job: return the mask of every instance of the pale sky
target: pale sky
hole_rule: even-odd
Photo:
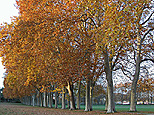
[[[14,5],[16,3],[15,0],[0,0],[0,24],[4,22],[6,22],[10,23],[11,22],[11,18],[10,17],[14,16],[18,16],[18,11]],[[0,88],[3,87],[3,78],[1,77],[4,77],[3,74],[5,71],[3,66],[2,65],[1,60],[2,60],[0,57]]]

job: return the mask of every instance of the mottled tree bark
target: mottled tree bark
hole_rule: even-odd
[[[40,93],[41,92],[37,91],[37,106],[40,106]]]
[[[90,111],[92,111],[93,101],[93,90],[95,83],[95,81],[94,83],[91,79],[90,82]]]
[[[107,79],[108,87],[108,104],[107,113],[114,113],[115,110],[114,105],[113,91],[113,87],[112,72],[111,67],[108,54],[107,50],[103,53],[104,55],[104,60],[105,64],[104,62],[105,67],[106,79]]]
[[[58,92],[56,90],[55,95],[55,108],[58,108]]]
[[[107,87],[106,91],[107,89],[106,98],[105,109],[107,112],[108,104],[108,85]]]
[[[75,104],[74,96],[73,91],[73,86],[70,82],[69,80],[68,84],[67,89],[69,93],[70,99],[70,110],[72,110],[76,109]]]
[[[43,107],[43,93],[40,93],[40,106]]]
[[[44,107],[47,107],[47,92],[45,90],[44,95]]]
[[[80,98],[81,85],[81,81],[80,79],[78,83],[78,87],[77,100],[77,109],[80,109],[80,103],[81,97]]]
[[[86,96],[85,107],[85,111],[90,111],[90,80],[89,79],[85,82],[87,83],[86,86]]]
[[[35,94],[33,94],[32,97],[32,106],[35,106]]]
[[[65,100],[65,87],[63,87],[62,92],[62,109],[66,109]]]
[[[137,47],[137,52],[136,57],[137,55],[136,64],[135,73],[134,78],[132,83],[131,92],[131,98],[130,107],[130,111],[136,111],[136,92],[137,84],[139,77],[140,69],[140,65],[141,57],[140,59],[141,49],[141,44],[143,40],[143,38],[141,41],[141,37],[138,29],[139,29],[138,27],[137,32],[137,42],[138,40]]]
[[[48,95],[49,99],[49,107],[52,108],[53,106],[52,107],[53,101],[53,93],[51,92],[50,91]]]

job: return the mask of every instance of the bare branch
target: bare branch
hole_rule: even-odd
[[[154,13],[154,10],[149,17],[148,16],[147,20],[146,20],[140,25],[143,25],[147,23],[150,19]]]
[[[141,60],[140,63],[144,62],[145,61],[152,61],[154,64],[154,59],[143,59],[145,60]]]
[[[154,27],[150,29],[146,32],[141,40],[141,44],[143,42],[145,38],[150,32],[154,30]]]

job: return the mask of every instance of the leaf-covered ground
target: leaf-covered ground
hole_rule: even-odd
[[[82,110],[73,110],[73,111],[66,109],[67,110],[57,109],[46,108],[40,107],[36,107],[28,106],[16,103],[0,103],[0,115],[95,115],[106,114],[106,112],[104,111],[100,111],[96,110],[98,111],[85,112]],[[139,112],[135,113],[125,112],[118,112],[113,114],[118,115],[120,114],[123,115],[131,114],[136,115],[143,114],[147,114],[151,115],[154,114],[154,112]]]

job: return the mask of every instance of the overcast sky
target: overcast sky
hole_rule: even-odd
[[[0,24],[4,22],[6,22],[10,23],[11,22],[11,18],[9,17],[16,16],[18,15],[18,11],[14,5],[15,4],[15,0],[0,0]],[[4,77],[3,74],[5,71],[3,66],[2,65],[1,60],[2,60],[0,57],[0,88],[3,87],[3,78],[1,77]]]

